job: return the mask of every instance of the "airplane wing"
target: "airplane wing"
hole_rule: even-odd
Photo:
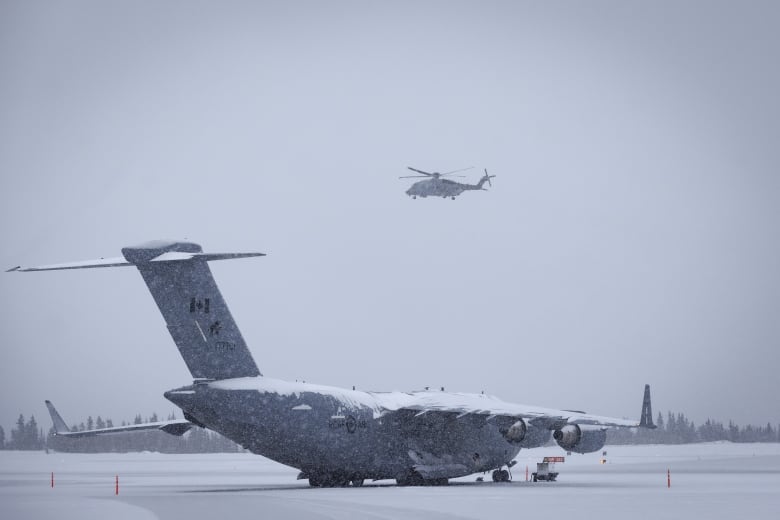
[[[56,435],[72,438],[86,437],[106,434],[110,434],[126,432],[150,430],[161,430],[171,435],[180,436],[187,432],[194,424],[185,420],[173,420],[136,424],[123,426],[79,431],[71,431],[68,427],[55,408],[51,401],[47,400],[45,402],[51,416],[53,422]]]
[[[536,427],[552,430],[557,430],[567,425],[590,426],[606,428],[632,428],[641,427],[654,428],[650,405],[649,385],[646,385],[641,420],[635,420],[616,418],[594,415],[579,411],[551,409],[504,402],[492,396],[481,394],[449,393],[430,391],[407,394],[394,393],[386,395],[383,402],[379,395],[381,406],[389,411],[400,410],[414,411],[416,416],[440,413],[455,414],[457,418],[472,416],[482,417],[487,421],[500,417],[521,419]]]

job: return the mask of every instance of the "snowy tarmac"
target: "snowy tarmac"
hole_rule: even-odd
[[[525,482],[525,467],[532,471],[544,455],[563,455],[557,446],[521,451],[514,469],[514,482],[507,484],[475,481],[477,475],[454,480],[447,487],[402,488],[387,480],[357,488],[310,489],[305,481],[295,481],[297,471],[252,454],[169,455],[154,453],[114,454],[76,454],[0,451],[0,519],[178,519],[213,518],[220,520],[309,518],[314,519],[481,519],[542,517],[610,519],[614,518],[695,519],[777,518],[780,513],[780,444],[711,443],[673,446],[607,446],[607,464],[600,464],[601,453],[571,456],[555,466],[560,475],[557,482]],[[667,488],[667,468],[671,470],[671,488]],[[115,495],[115,478],[119,475],[119,495]],[[56,484],[51,488],[51,472]]]

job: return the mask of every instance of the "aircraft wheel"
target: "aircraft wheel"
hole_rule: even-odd
[[[420,473],[414,471],[402,478],[396,480],[399,486],[422,486],[426,484],[425,480]]]
[[[312,487],[320,487],[324,488],[343,487],[349,485],[350,481],[348,478],[332,474],[320,474],[322,475],[311,476],[309,479],[309,485]]]
[[[328,479],[328,487],[345,487],[349,485],[350,481],[348,478],[341,475],[335,474],[337,475],[330,475]]]
[[[494,482],[509,482],[509,472],[506,470],[495,470],[492,474],[492,478]]]

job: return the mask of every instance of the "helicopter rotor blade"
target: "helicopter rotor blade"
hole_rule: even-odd
[[[437,174],[435,173],[431,173],[416,169],[411,167],[407,167],[409,170],[426,175],[427,176],[433,176]]]
[[[492,187],[492,184],[490,180],[492,176],[489,175],[486,168],[484,169],[485,173],[486,178],[487,176],[487,181],[490,186]]]
[[[474,166],[471,166],[469,167],[456,170],[455,170],[441,174],[442,176],[469,170],[474,168]]]
[[[400,176],[399,179],[412,178],[431,178],[428,176],[424,176],[418,175],[416,176]]]

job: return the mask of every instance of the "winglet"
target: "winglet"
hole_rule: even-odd
[[[639,426],[644,428],[655,429],[656,427],[653,422],[651,403],[650,390],[650,385],[646,383],[645,387],[641,414]]]
[[[47,407],[54,425],[55,434],[68,433],[70,430],[55,408],[51,401],[47,400],[46,399],[45,403]]]

